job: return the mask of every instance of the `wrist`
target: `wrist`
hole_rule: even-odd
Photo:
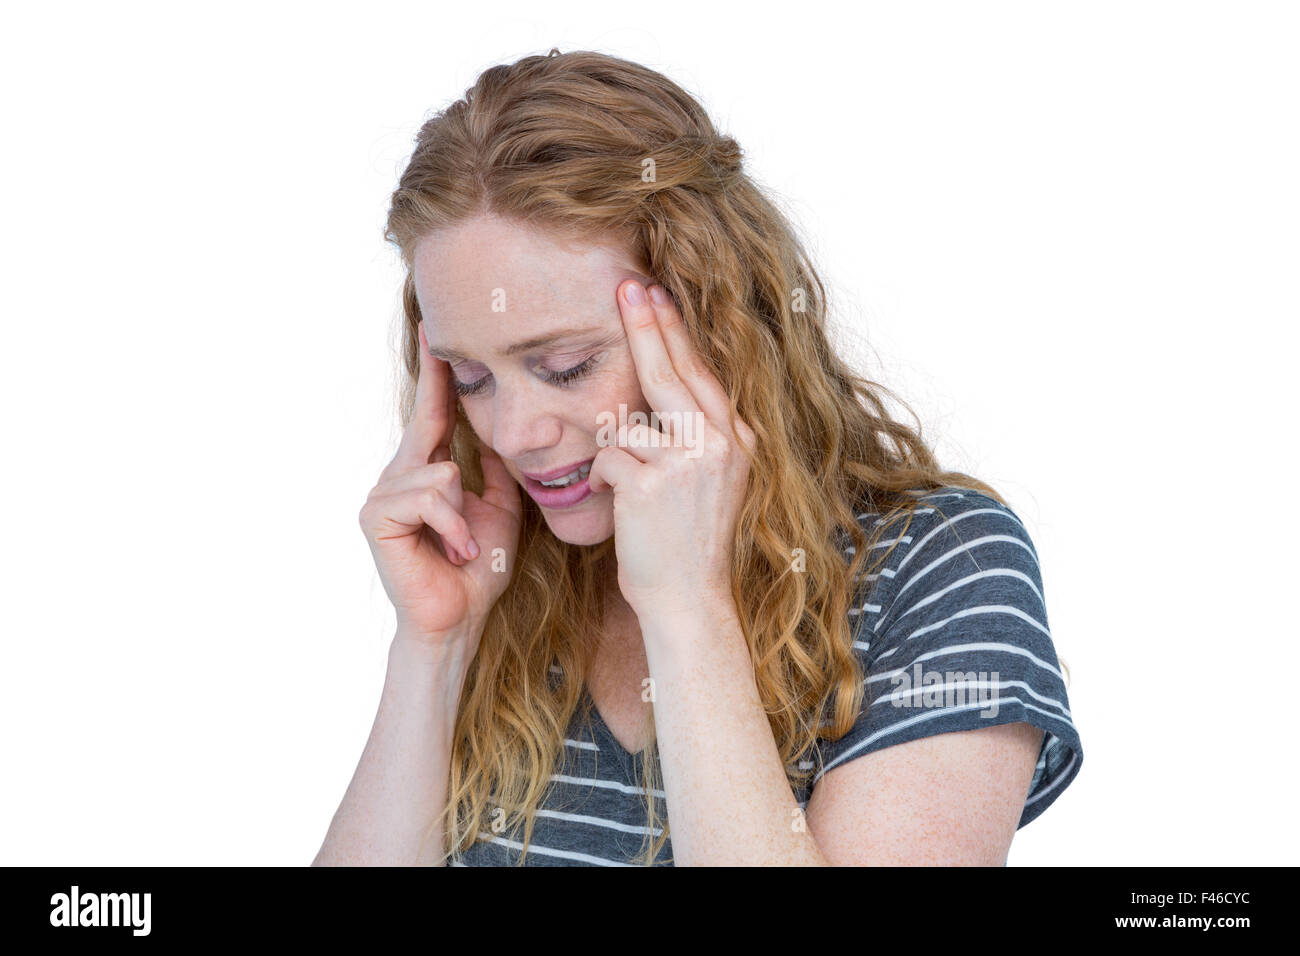
[[[451,682],[458,690],[468,667],[470,650],[470,643],[464,635],[450,634],[436,638],[399,627],[395,633],[388,650],[389,668],[402,675],[420,675],[446,683]]]
[[[702,639],[717,639],[723,634],[741,630],[738,613],[732,597],[700,592],[690,606],[666,603],[657,605],[637,614],[643,637],[646,642],[668,647],[680,640],[692,642]]]
[[[651,603],[639,609],[634,609],[639,621],[643,624],[648,621],[662,621],[672,623],[706,622],[713,623],[737,617],[737,612],[734,600],[729,592],[725,594],[711,590],[696,590],[679,600],[663,600]]]

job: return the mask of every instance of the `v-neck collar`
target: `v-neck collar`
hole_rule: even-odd
[[[585,683],[582,692],[588,715],[593,731],[593,735],[601,739],[598,745],[604,751],[606,745],[612,751],[622,767],[629,781],[635,782],[639,785],[643,760],[639,752],[635,753],[627,750],[618,740],[602,716]]]

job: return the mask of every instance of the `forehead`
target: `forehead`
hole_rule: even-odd
[[[420,307],[431,343],[458,346],[474,342],[489,346],[500,338],[518,338],[517,334],[502,335],[503,330],[540,330],[577,319],[621,322],[615,297],[616,285],[627,277],[643,277],[629,251],[612,239],[579,241],[494,217],[482,217],[430,235],[417,244],[413,258],[413,276]]]

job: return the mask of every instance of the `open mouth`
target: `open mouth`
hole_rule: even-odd
[[[591,468],[592,462],[588,461],[567,475],[555,479],[550,481],[538,482],[539,485],[546,488],[555,488],[566,487],[584,479],[588,476]]]
[[[592,496],[588,478],[594,458],[574,468],[570,473],[543,481],[525,475],[525,488],[529,495],[540,505],[549,509],[565,509],[580,504]]]

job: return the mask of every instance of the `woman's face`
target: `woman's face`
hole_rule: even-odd
[[[596,439],[602,413],[650,412],[641,391],[616,298],[617,285],[631,277],[650,284],[626,251],[614,245],[577,245],[496,217],[481,217],[426,237],[417,244],[413,261],[414,283],[432,353],[448,362],[464,408],[476,434],[499,454],[522,490],[537,501],[552,532],[566,542],[582,545],[599,544],[614,533],[613,491],[591,494],[584,477],[567,490],[546,490],[531,475],[549,481],[551,474],[589,465],[599,449]]]

